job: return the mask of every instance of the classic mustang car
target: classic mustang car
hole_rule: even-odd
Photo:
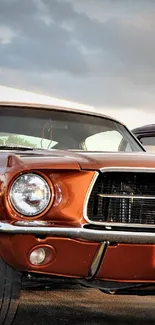
[[[146,150],[146,151],[155,152],[155,124],[149,124],[133,129],[132,131],[134,134],[139,140],[143,145]]]
[[[52,282],[65,280],[70,281],[74,280],[84,286],[97,288],[105,293],[120,294],[146,294],[154,291],[155,275],[155,157],[146,153],[143,147],[136,137],[122,124],[113,119],[103,115],[82,110],[25,103],[0,103],[0,110],[0,280],[0,324],[11,324],[17,307],[23,277],[39,279],[46,278]]]

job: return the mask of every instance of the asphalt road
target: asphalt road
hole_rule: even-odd
[[[21,295],[19,308],[13,325],[69,325],[99,324],[110,325],[133,324],[147,325],[155,324],[155,297],[122,296],[114,296],[102,294],[100,291],[94,289],[68,290],[62,289],[64,290],[44,291],[23,291]]]

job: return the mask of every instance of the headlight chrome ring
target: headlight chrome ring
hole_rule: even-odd
[[[25,173],[21,175],[16,178],[11,186],[9,194],[9,198],[12,206],[17,212],[24,216],[30,217],[34,217],[37,216],[42,213],[46,210],[50,203],[54,193],[52,192],[53,190],[48,183],[44,177],[36,173]]]

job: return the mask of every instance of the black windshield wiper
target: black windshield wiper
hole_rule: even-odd
[[[9,146],[5,145],[0,145],[0,150],[24,150],[24,151],[29,150],[33,150],[35,149],[31,147],[17,146],[13,146],[9,145],[11,146],[7,145]]]

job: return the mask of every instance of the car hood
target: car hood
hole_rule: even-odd
[[[77,161],[82,169],[95,170],[99,170],[103,168],[113,167],[128,168],[126,167],[139,168],[155,168],[155,154],[148,153],[144,152],[134,153],[127,153],[105,152],[104,153],[98,152],[87,152],[75,153],[75,152],[70,154],[70,158],[71,157]]]
[[[87,170],[99,170],[102,168],[116,167],[125,168],[129,167],[136,168],[155,168],[155,154],[149,154],[145,152],[133,153],[121,153],[103,152],[105,153],[97,152],[68,151],[54,150],[46,150],[20,151],[11,151],[5,152],[0,152],[0,165],[3,166],[7,164],[7,168],[19,164],[25,166],[26,168],[45,169],[45,168],[52,169],[61,169],[78,170],[82,169]]]

